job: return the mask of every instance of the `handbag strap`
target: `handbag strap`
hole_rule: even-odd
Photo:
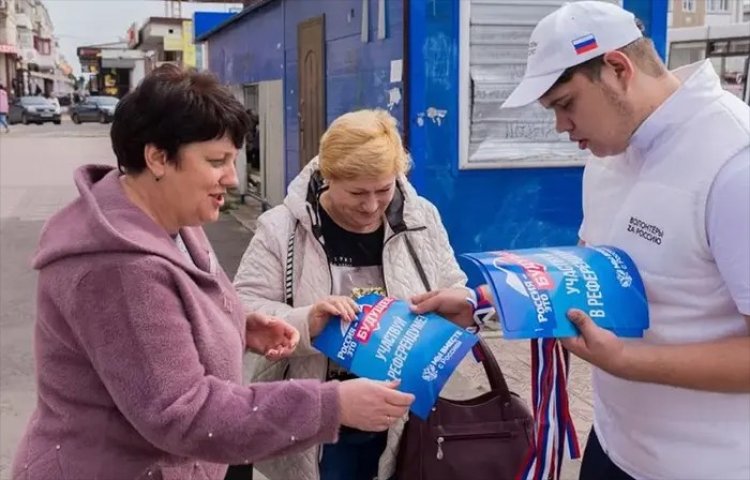
[[[294,307],[293,290],[293,274],[294,267],[293,263],[294,257],[294,249],[296,233],[299,222],[297,219],[288,240],[287,251],[285,266],[285,295],[284,302],[291,307]]]
[[[407,248],[414,262],[419,276],[422,283],[425,288],[426,292],[430,292],[432,290],[423,267],[415,250],[407,234],[404,237],[406,242]]]
[[[494,355],[485,341],[481,336],[477,335],[478,341],[475,348],[479,350],[483,367],[488,378],[491,390],[500,394],[503,403],[509,403],[511,399],[511,393],[505,378],[499,365]]]

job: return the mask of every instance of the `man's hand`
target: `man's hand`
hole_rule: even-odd
[[[296,328],[279,318],[259,313],[249,313],[246,318],[246,347],[254,353],[265,356],[268,360],[273,361],[290,356],[295,349],[299,341],[300,335]]]
[[[338,316],[348,322],[354,321],[361,310],[360,307],[352,298],[344,296],[329,296],[319,301],[312,306],[308,314],[308,319],[310,335],[312,337],[319,335],[331,317]]]
[[[468,293],[466,288],[446,288],[418,295],[411,298],[412,308],[413,313],[422,314],[429,312],[434,312],[465,328],[474,325],[473,315],[474,311],[473,307],[467,300]]]
[[[561,339],[563,346],[577,356],[613,375],[620,377],[626,377],[627,373],[626,358],[626,344],[611,332],[596,325],[594,321],[581,310],[572,309],[568,311],[567,316],[580,332],[580,336]]]

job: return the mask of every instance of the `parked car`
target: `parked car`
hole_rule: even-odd
[[[47,122],[52,122],[59,125],[61,122],[61,116],[54,105],[47,99],[41,96],[24,96],[14,99],[9,106],[8,119],[10,124],[22,123],[25,125],[32,123],[41,124]]]
[[[119,100],[117,97],[105,96],[90,96],[81,102],[70,107],[69,111],[72,121],[77,124],[89,121],[97,121],[101,123],[108,123],[112,121],[115,109]]]
[[[49,102],[54,106],[56,114],[60,115],[62,110],[61,107],[59,100],[55,97],[53,96],[49,96],[51,97],[46,97]]]

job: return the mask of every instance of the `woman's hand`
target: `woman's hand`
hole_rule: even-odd
[[[319,301],[312,306],[308,314],[309,331],[311,337],[315,337],[320,334],[330,318],[337,316],[348,322],[354,321],[361,310],[358,304],[352,298],[344,296],[329,296]]]
[[[268,360],[273,361],[290,356],[295,349],[299,341],[300,336],[298,330],[280,318],[271,316],[260,313],[249,313],[246,318],[246,347],[254,353],[265,356]]]
[[[363,378],[359,378],[342,382],[339,387],[339,396],[341,408],[341,424],[362,430],[375,432],[387,430],[397,420],[404,416],[415,399],[414,395],[396,390],[401,381],[376,381]]]

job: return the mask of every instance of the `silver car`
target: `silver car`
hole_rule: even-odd
[[[32,123],[41,124],[47,122],[52,122],[59,125],[61,122],[61,117],[59,112],[49,100],[41,96],[23,96],[14,99],[9,106],[8,119],[10,124],[22,123],[25,125]]]
[[[119,98],[108,96],[90,96],[79,103],[70,107],[69,113],[73,122],[77,124],[85,122],[93,122],[108,123],[112,121],[115,109],[119,101]]]

